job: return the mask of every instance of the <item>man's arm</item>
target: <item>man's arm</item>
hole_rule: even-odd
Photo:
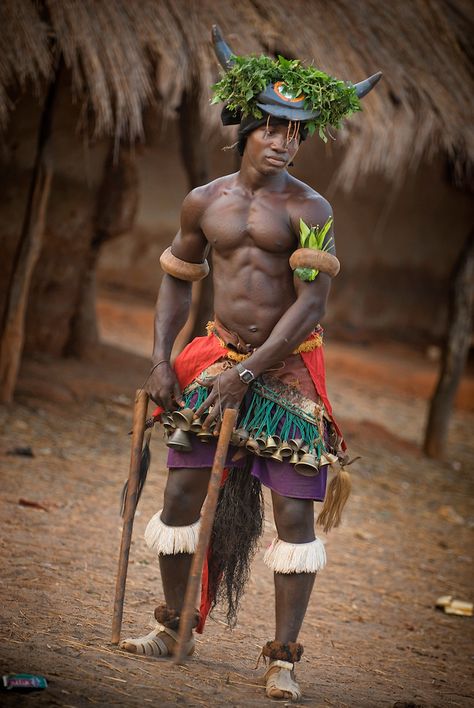
[[[280,319],[273,329],[265,343],[258,348],[245,362],[245,366],[251,370],[257,376],[275,364],[281,361],[291,354],[297,346],[302,343],[324,316],[332,279],[327,274],[320,272],[314,281],[310,282],[302,281],[298,276],[294,275],[294,285],[297,297],[293,304]],[[315,195],[312,199],[296,200],[290,210],[290,222],[294,232],[299,235],[299,223],[300,217],[309,226],[318,226],[322,229],[325,224],[333,215],[331,205],[321,195]],[[330,227],[323,243],[329,253],[336,254],[333,226]]]
[[[148,382],[147,389],[152,399],[169,411],[180,402],[181,394],[178,382],[170,363],[171,352],[175,339],[187,320],[190,308],[192,283],[164,273],[155,309],[154,338],[152,361],[152,373]],[[171,245],[171,251],[174,256],[188,262],[195,263],[203,263],[208,247],[207,241],[200,227],[201,218],[206,205],[206,190],[202,187],[194,190],[184,200],[181,212],[181,227]]]

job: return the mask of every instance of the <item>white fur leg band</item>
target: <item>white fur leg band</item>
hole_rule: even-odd
[[[150,519],[144,535],[147,546],[159,555],[173,555],[181,553],[194,553],[196,549],[198,540],[200,524],[200,519],[191,525],[174,527],[164,524],[161,520],[161,515],[162,509]]]
[[[322,541],[318,538],[311,542],[298,544],[289,543],[275,538],[265,554],[264,559],[265,564],[275,572],[284,574],[295,573],[314,573],[325,567],[326,563],[326,553]]]

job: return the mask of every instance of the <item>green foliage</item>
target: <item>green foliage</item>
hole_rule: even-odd
[[[325,244],[324,241],[326,236],[333,223],[333,218],[331,215],[322,228],[318,225],[309,227],[300,217],[300,243],[302,248],[312,248],[327,251],[333,243],[333,239],[331,236]]]
[[[325,239],[333,223],[333,218],[331,215],[322,228],[318,225],[309,227],[300,217],[300,235],[299,233],[301,248],[310,248],[324,251],[328,251],[334,241],[332,235],[325,243]],[[300,268],[295,269],[295,273],[302,281],[313,281],[319,273],[318,269]]]
[[[297,277],[304,281],[310,282],[314,281],[319,272],[317,269],[311,269],[309,268],[297,267],[294,272]]]
[[[296,97],[303,93],[305,97],[305,109],[319,111],[319,115],[306,123],[309,134],[313,135],[317,129],[320,138],[327,142],[325,131],[328,126],[341,127],[342,120],[357,111],[361,110],[360,102],[352,85],[336,79],[317,69],[313,66],[302,66],[300,60],[288,60],[281,56],[275,60],[265,56],[249,56],[234,56],[235,63],[213,87],[214,95],[211,103],[225,102],[230,111],[241,111],[243,116],[252,115],[257,118],[262,118],[262,112],[256,104],[258,94],[265,89],[267,85],[280,80],[285,83],[289,92]]]

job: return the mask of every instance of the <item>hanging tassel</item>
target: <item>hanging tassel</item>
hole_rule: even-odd
[[[350,495],[352,484],[350,476],[345,467],[360,458],[356,457],[344,466],[341,466],[335,477],[331,481],[327,489],[323,507],[317,519],[317,524],[323,527],[324,532],[326,533],[333,528],[340,525],[344,507]]]

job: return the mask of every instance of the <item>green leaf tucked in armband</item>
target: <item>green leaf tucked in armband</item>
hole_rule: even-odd
[[[300,218],[299,227],[300,225],[300,232],[299,236],[300,240],[301,248],[306,248],[324,251],[328,251],[334,243],[332,236],[325,242],[328,233],[333,223],[333,218],[331,215],[322,228],[318,225],[314,226],[309,226]],[[294,272],[301,280],[309,282],[314,281],[320,270],[309,268],[297,267]]]
[[[294,273],[298,277],[303,281],[310,282],[314,281],[319,272],[318,270],[309,268],[304,268],[300,267],[295,269]]]

